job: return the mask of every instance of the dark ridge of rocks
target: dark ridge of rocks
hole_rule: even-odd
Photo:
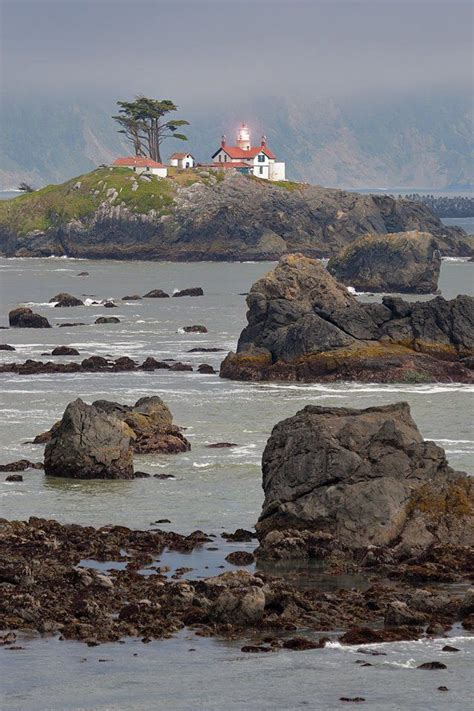
[[[52,356],[75,356],[80,355],[79,351],[73,347],[67,346],[56,346],[51,353]]]
[[[238,446],[236,443],[224,442],[219,442],[215,443],[207,444],[206,447],[209,448],[215,449],[230,448]]]
[[[433,294],[437,291],[441,260],[436,241],[431,234],[424,232],[413,231],[378,235],[373,234],[362,237],[343,248],[340,253],[330,259],[326,269],[342,283],[353,287],[359,291],[401,293]]]
[[[17,350],[12,346],[8,344],[0,344],[0,351],[13,351]]]
[[[86,325],[85,323],[81,322],[67,322],[69,323],[64,323],[58,324],[60,328],[61,327],[71,327],[82,326]]]
[[[134,295],[127,295],[122,297],[122,301],[131,301],[142,300],[142,298],[140,295],[136,294]]]
[[[179,297],[190,296],[190,297],[203,296],[204,294],[203,289],[200,287],[190,287],[192,288],[187,288],[176,292],[171,296],[175,297]]]
[[[42,462],[32,462],[26,459],[22,459],[6,464],[0,464],[0,472],[17,472],[24,471],[28,469],[43,469],[44,466]]]
[[[59,424],[55,429],[46,445],[44,457],[45,475],[50,476],[83,479],[133,479],[133,457],[131,443],[133,434],[129,427],[120,420],[96,407],[88,405],[79,398],[68,405]]]
[[[187,326],[183,327],[183,331],[186,333],[208,333],[208,330],[205,326],[201,325],[193,325],[191,326]]]
[[[9,323],[10,327],[19,328],[52,328],[47,318],[35,313],[29,307],[19,307],[9,312]]]
[[[221,365],[220,377],[242,380],[358,381],[367,382],[474,382],[472,367],[474,353],[474,298],[463,295],[449,301],[440,296],[426,302],[406,302],[399,297],[385,296],[382,303],[362,304],[330,275],[320,262],[298,255],[290,255],[281,259],[277,267],[253,285],[248,297],[247,325],[240,335],[236,353],[229,353]]]
[[[7,476],[5,480],[7,482],[22,482],[23,480],[23,476],[19,474],[14,474]]]
[[[84,305],[83,301],[67,293],[60,293],[50,299],[48,303],[55,303],[55,308],[64,307],[69,307],[82,306]]]
[[[447,462],[444,450],[433,442],[424,440],[411,416],[407,402],[364,409],[308,406],[275,426],[265,448],[262,459],[264,499],[263,509],[256,527],[260,545],[255,553],[262,558],[312,558],[325,560],[328,565],[363,567],[386,570],[389,577],[395,576],[413,582],[425,580],[457,580],[472,569],[474,540],[474,479],[452,469]],[[404,626],[421,622],[416,610],[401,608],[387,610],[386,623],[390,626]]]
[[[153,289],[145,294],[142,298],[169,298],[170,296],[169,294],[164,291],[160,289]]]
[[[201,353],[208,352],[221,352],[225,349],[220,348],[216,348],[212,347],[208,348],[202,347],[195,347],[187,351],[189,353],[198,353],[203,352]]]
[[[94,323],[97,324],[103,324],[120,323],[120,319],[117,317],[103,317],[103,316],[97,318]]]
[[[117,306],[113,301],[109,300],[108,300],[104,302],[103,305],[106,308],[117,308]]]
[[[79,272],[76,276],[81,277],[89,276],[89,272],[85,271],[81,271],[83,272]]]
[[[297,650],[322,647],[328,639],[320,636],[320,632],[337,629],[343,631],[341,642],[350,644],[422,638],[424,630],[417,628],[381,629],[384,607],[397,601],[413,605],[412,599],[419,591],[376,583],[367,590],[338,590],[332,593],[306,587],[298,589],[283,579],[261,573],[252,574],[243,570],[227,572],[207,579],[183,580],[175,579],[186,569],[181,567],[174,572],[164,568],[152,568],[146,576],[138,572],[157,561],[165,549],[187,554],[213,540],[201,531],[185,536],[161,530],[147,531],[112,525],[97,529],[31,517],[28,522],[0,520],[0,582],[2,586],[2,603],[0,610],[1,642],[5,647],[16,643],[15,631],[60,634],[62,639],[79,640],[91,646],[130,637],[148,640],[168,637],[187,627],[201,636],[258,637],[254,646],[275,650]],[[442,612],[431,612],[432,618],[451,625],[457,621],[459,605],[456,595],[451,594]],[[85,559],[100,561],[124,561],[125,568],[102,573],[79,564]],[[275,634],[293,632],[292,638],[276,639]],[[310,639],[309,632],[319,634],[315,639]]]
[[[93,372],[97,371],[106,372],[145,371],[151,372],[162,369],[172,372],[193,372],[193,367],[189,364],[176,361],[159,361],[151,357],[146,358],[143,363],[139,364],[129,357],[124,356],[111,360],[101,356],[92,356],[83,359],[81,363],[75,362],[66,362],[60,363],[50,361],[46,362],[29,359],[22,363],[6,363],[0,364],[0,373],[12,373],[21,375],[86,372]],[[210,373],[209,366],[202,364],[206,368],[196,371],[202,373]]]

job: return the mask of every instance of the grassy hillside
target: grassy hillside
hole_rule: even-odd
[[[132,211],[138,213],[147,213],[155,209],[157,216],[169,214],[177,189],[181,186],[188,186],[197,182],[209,184],[224,179],[223,173],[217,171],[189,170],[181,172],[171,168],[166,179],[158,179],[154,176],[149,180],[139,176],[127,168],[115,168],[103,167],[72,179],[60,185],[50,185],[32,193],[25,194],[11,200],[0,201],[0,224],[17,233],[23,235],[35,230],[46,230],[74,219],[81,219],[93,213],[104,201],[108,200],[115,205],[124,205]]]

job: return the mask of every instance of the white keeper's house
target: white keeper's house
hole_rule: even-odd
[[[251,146],[250,131],[246,125],[242,124],[238,131],[235,146],[227,145],[226,136],[222,136],[221,147],[212,155],[213,167],[224,169],[234,169],[241,173],[253,175],[260,178],[275,181],[285,180],[285,162],[277,162],[276,157],[267,145],[266,137],[262,136],[259,146]]]
[[[178,152],[174,152],[170,157],[170,166],[180,168],[180,169],[193,168],[195,164],[195,160],[191,153]]]
[[[166,166],[147,157],[135,156],[131,156],[127,157],[119,157],[112,163],[112,167],[124,167],[132,169],[135,172],[139,174],[144,173],[149,173],[161,177],[167,177],[167,168]]]

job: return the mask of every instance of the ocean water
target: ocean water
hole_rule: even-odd
[[[0,462],[6,462],[23,457],[40,461],[43,447],[26,443],[60,417],[67,403],[79,396],[89,402],[102,397],[131,404],[144,395],[159,394],[168,404],[193,446],[190,452],[175,456],[136,456],[136,469],[174,475],[173,480],[143,479],[120,482],[86,482],[45,478],[41,471],[25,471],[23,483],[0,482],[0,516],[25,519],[33,515],[92,525],[117,523],[146,529],[159,518],[170,518],[169,528],[186,534],[198,528],[218,535],[218,551],[214,554],[196,552],[186,559],[194,569],[189,578],[217,572],[230,548],[220,540],[221,531],[254,526],[262,504],[260,458],[274,423],[309,404],[363,407],[407,399],[422,434],[445,448],[451,465],[471,472],[474,447],[472,387],[458,384],[404,385],[241,383],[219,379],[218,375],[158,372],[134,373],[23,376],[1,375]],[[449,655],[440,652],[443,640],[380,645],[387,657],[366,657],[375,666],[362,668],[354,661],[365,656],[335,643],[327,650],[247,656],[239,651],[242,644],[196,638],[187,631],[172,640],[144,645],[138,641],[89,649],[77,643],[25,637],[20,651],[0,650],[0,665],[5,672],[0,683],[1,709],[184,709],[222,709],[224,697],[228,709],[340,709],[339,696],[363,696],[371,709],[468,709],[472,674],[472,638],[455,629],[456,644],[463,652]],[[1,325],[7,325],[8,310],[25,302],[55,323],[81,321],[85,326],[47,330],[9,329],[0,332],[1,341],[14,345],[17,352],[0,352],[1,362],[37,358],[57,345],[72,345],[80,351],[80,359],[92,354],[117,356],[174,358],[194,364],[207,362],[217,367],[227,351],[234,348],[245,321],[245,295],[252,283],[274,265],[270,263],[222,264],[190,264],[111,262],[53,258],[0,260]],[[439,285],[446,298],[473,291],[474,265],[465,261],[444,261]],[[86,299],[115,298],[119,308],[111,310],[96,305],[56,310],[47,301],[61,290]],[[158,288],[169,292],[191,286],[203,286],[204,297],[156,299],[122,303],[119,297]],[[447,658],[448,670],[437,672],[415,670],[417,663]],[[206,334],[183,334],[182,326],[203,323],[210,331]],[[234,449],[209,450],[205,445],[223,440],[237,443]],[[120,324],[94,325],[98,315],[118,315]],[[220,347],[223,353],[188,354],[192,347]],[[381,296],[361,295],[362,300],[380,300]],[[437,692],[438,685],[448,685],[450,692]],[[77,277],[80,271],[89,271],[89,277]]]

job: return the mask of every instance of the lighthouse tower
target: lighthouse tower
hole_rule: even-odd
[[[249,150],[251,147],[250,137],[250,133],[248,128],[243,122],[237,133],[237,138],[236,143],[237,147],[243,150]]]

